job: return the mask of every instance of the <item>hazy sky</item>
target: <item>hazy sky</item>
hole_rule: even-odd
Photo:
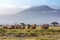
[[[20,5],[18,6],[22,5],[26,6],[30,6],[43,5],[47,5],[56,6],[60,6],[59,3],[60,5],[60,0],[0,0],[0,4],[3,5],[11,5],[9,6],[14,5],[12,6],[16,5]]]
[[[32,6],[41,6],[41,5],[47,5],[53,8],[60,9],[60,0],[0,0],[0,17],[1,15],[8,15],[8,14],[13,14],[19,12],[23,10],[32,7]],[[32,18],[33,16],[31,17],[32,18],[32,20],[29,19],[27,18],[26,20],[24,20],[25,22],[31,22],[31,23],[35,23],[35,22],[40,24],[40,22],[42,23],[50,23],[51,21],[57,21],[60,22],[60,19],[59,19],[60,18],[60,14],[58,13],[58,14],[52,14],[52,13],[48,14],[48,17],[47,16],[45,17],[45,16],[41,15],[41,19],[39,19],[40,18],[40,15],[39,16],[37,15],[38,16],[36,20],[35,20]],[[11,20],[9,21],[10,18],[8,17],[9,19],[5,19],[5,18],[0,18],[0,23],[4,22],[3,23],[11,22]],[[19,21],[22,21],[24,18],[22,20],[19,20]],[[44,15],[47,15],[47,14],[44,14]],[[36,21],[38,19],[38,22]],[[48,21],[46,21],[47,19]],[[48,18],[48,17],[50,17]],[[39,21],[41,21],[39,22]],[[51,16],[52,15],[52,16]],[[39,18],[38,18],[39,17]],[[46,18],[46,19],[45,18]],[[17,19],[18,20],[18,19]],[[27,20],[28,20],[28,21]],[[33,20],[33,21],[32,20]]]
[[[24,9],[29,8],[32,6],[37,6],[44,5],[48,5],[52,7],[53,8],[60,8],[60,0],[0,0],[0,15],[11,14],[18,12]]]

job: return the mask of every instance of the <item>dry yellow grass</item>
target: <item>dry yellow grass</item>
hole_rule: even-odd
[[[36,37],[0,37],[0,40],[60,40],[60,32],[53,32],[57,30],[60,31],[60,27],[49,27],[49,29],[47,31],[50,30],[50,31],[52,30],[52,32],[50,34],[46,35],[47,33],[50,33],[45,31],[45,34],[44,35],[41,35],[39,34],[39,36]],[[40,30],[42,30],[41,27],[38,27],[36,29],[28,29],[26,28],[26,29],[3,29],[7,31],[6,34],[12,32],[13,33],[15,31],[17,32],[17,35],[18,33],[27,33],[27,31],[29,31],[30,30],[30,31],[35,33],[34,31],[36,31],[37,30],[38,32],[36,34],[39,33]],[[53,29],[53,30],[52,29]],[[42,34],[42,33],[41,34]],[[53,34],[53,35],[52,35]]]

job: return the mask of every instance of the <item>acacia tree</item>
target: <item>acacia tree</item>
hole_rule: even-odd
[[[59,23],[57,22],[52,22],[51,25],[54,26],[58,26]]]
[[[24,29],[26,24],[24,23],[19,23],[21,24],[21,28]]]

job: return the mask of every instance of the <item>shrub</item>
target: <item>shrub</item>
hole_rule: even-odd
[[[46,32],[56,32],[56,30],[51,29]]]
[[[6,31],[4,29],[0,29],[0,36],[4,36]]]
[[[53,40],[55,39],[47,38],[42,38],[39,40]]]

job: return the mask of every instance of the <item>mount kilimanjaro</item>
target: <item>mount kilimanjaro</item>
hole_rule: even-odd
[[[14,23],[18,23],[23,22],[27,24],[30,23],[28,24],[33,24],[34,23],[39,24],[50,23],[54,21],[59,21],[60,23],[60,9],[54,9],[46,5],[41,5],[43,6],[35,6],[28,9],[24,10],[20,12],[18,12],[15,14],[10,15],[0,16],[0,24],[6,24],[10,23],[10,24]]]

